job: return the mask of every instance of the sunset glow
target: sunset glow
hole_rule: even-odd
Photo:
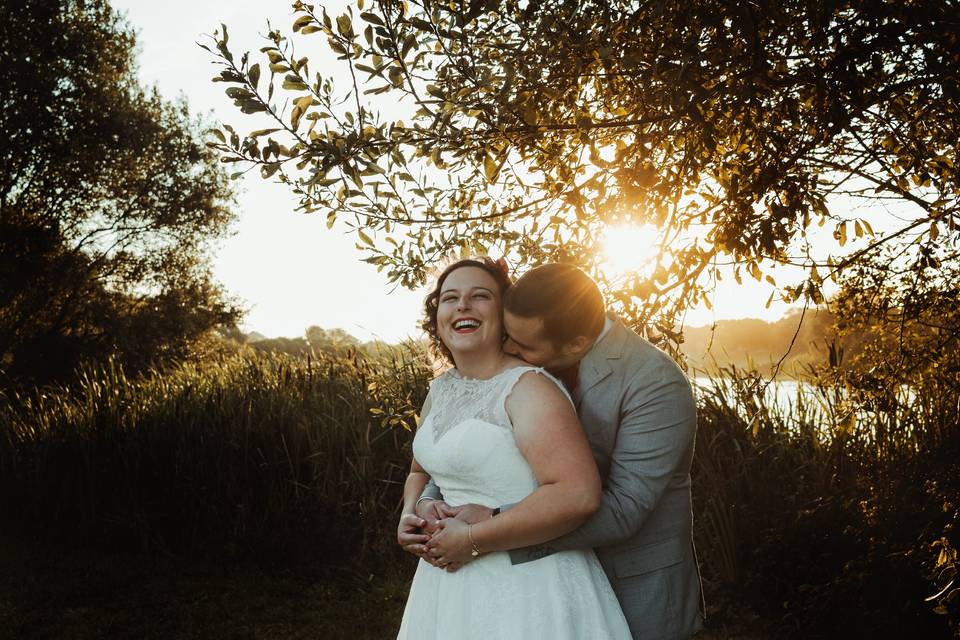
[[[621,275],[641,270],[647,266],[655,259],[659,252],[657,228],[652,225],[619,225],[608,227],[604,232],[601,240],[603,251],[601,262],[602,269],[610,276]]]

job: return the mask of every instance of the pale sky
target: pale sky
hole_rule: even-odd
[[[360,261],[361,254],[354,248],[355,240],[339,229],[327,230],[323,214],[306,215],[294,212],[296,201],[285,185],[265,182],[252,171],[239,180],[237,233],[220,244],[214,262],[216,277],[230,293],[242,299],[250,310],[243,325],[245,331],[255,330],[268,336],[302,336],[306,327],[342,328],[364,341],[376,337],[389,341],[420,335],[417,325],[424,293],[392,288],[375,268]],[[113,0],[112,5],[124,13],[138,32],[140,78],[148,85],[155,84],[166,97],[186,96],[192,112],[210,115],[212,121],[236,124],[241,131],[252,129],[253,119],[240,113],[223,93],[224,84],[210,82],[219,70],[212,56],[195,44],[224,22],[229,29],[231,49],[237,56],[248,49],[258,55],[267,21],[289,36],[293,19],[290,0],[164,0]],[[734,285],[732,276],[724,281],[713,300],[714,310],[695,309],[685,318],[688,326],[704,325],[718,319],[753,317],[776,320],[788,309],[778,302],[764,309],[770,291],[745,275],[742,288]],[[297,55],[309,55],[313,61],[321,50],[319,35],[302,41]]]

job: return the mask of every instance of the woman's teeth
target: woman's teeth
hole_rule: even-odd
[[[454,323],[453,327],[455,331],[459,331],[468,332],[477,329],[480,325],[479,321],[470,319],[470,320],[464,319],[466,320],[460,320]]]

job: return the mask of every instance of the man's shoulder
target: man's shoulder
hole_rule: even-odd
[[[615,337],[619,338],[619,357],[629,368],[642,367],[656,367],[665,366],[679,369],[678,365],[670,355],[622,323],[618,323],[615,328],[618,333]]]
[[[675,360],[667,353],[622,323],[618,323],[615,329],[617,333],[612,336],[619,341],[617,357],[610,361],[614,376],[620,380],[624,387],[643,386],[667,379],[689,383],[687,375]]]

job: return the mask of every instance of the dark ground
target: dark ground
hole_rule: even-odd
[[[401,617],[410,575],[410,566],[394,567],[378,576],[357,570],[339,572],[323,579],[266,569],[242,568],[199,561],[90,550],[75,550],[0,536],[0,640],[62,639],[66,640],[109,639],[208,639],[226,640],[324,638],[381,639],[394,637]],[[758,619],[748,614],[732,614],[725,605],[723,614],[715,610],[711,627],[697,636],[698,640],[767,638]]]
[[[207,565],[170,558],[163,559],[90,551],[70,552],[37,544],[26,544],[5,538],[0,543],[0,636],[3,640],[53,638],[71,640],[100,638],[175,639],[213,638],[225,640],[234,639],[354,638],[359,639],[389,638],[395,634],[405,598],[407,579],[394,569],[393,576],[364,575],[355,570],[324,581],[254,569]]]

